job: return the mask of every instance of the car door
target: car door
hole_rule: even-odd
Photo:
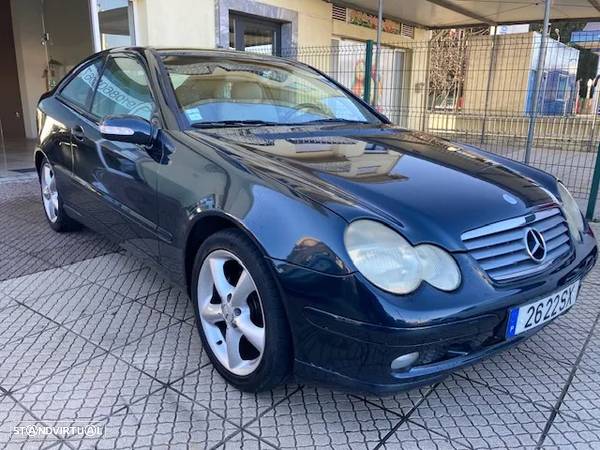
[[[73,172],[86,198],[79,202],[83,214],[91,216],[110,237],[117,240],[124,246],[153,259],[158,258],[156,191],[156,175],[159,165],[155,158],[142,146],[130,143],[110,141],[102,138],[99,128],[102,119],[109,115],[133,115],[152,121],[160,127],[160,121],[156,114],[156,108],[145,66],[139,58],[132,54],[116,54],[108,57],[92,100],[89,117],[73,130]]]
[[[90,105],[98,77],[103,64],[103,57],[98,57],[85,64],[59,87],[59,91],[55,96],[47,95],[43,97],[38,105],[40,147],[52,164],[56,177],[56,182],[64,204],[69,207],[76,203],[76,194],[77,190],[73,188],[72,177],[73,162],[71,130],[80,124],[82,115]]]

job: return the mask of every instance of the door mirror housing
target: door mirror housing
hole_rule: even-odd
[[[156,129],[150,122],[138,116],[126,115],[116,115],[114,116],[106,116],[100,123],[100,130],[101,136],[105,139],[113,141],[130,143],[145,146],[151,146],[156,136]]]

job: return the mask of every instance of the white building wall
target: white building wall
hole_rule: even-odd
[[[179,0],[175,1],[153,0],[134,0],[134,9],[136,17],[138,45],[146,45],[160,47],[215,48],[215,0]]]
[[[41,2],[37,0],[11,0],[11,4],[16,57],[24,119],[25,134],[29,138],[36,138],[36,132],[35,111],[38,99],[46,91],[46,84],[43,75],[46,68],[46,59],[45,50],[41,43],[42,33],[41,12]]]

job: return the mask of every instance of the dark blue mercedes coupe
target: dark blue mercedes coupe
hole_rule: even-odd
[[[189,292],[204,349],[220,374],[232,385],[245,391],[263,391],[293,379],[379,392],[400,390],[434,382],[455,370],[520,343],[573,306],[583,279],[597,261],[596,239],[570,193],[554,176],[476,148],[393,126],[388,119],[321,72],[295,61],[227,51],[126,48],[97,53],[81,63],[52,91],[42,97],[38,106],[39,141],[35,154],[43,205],[50,226],[59,233],[82,225],[102,233],[154,265]]]

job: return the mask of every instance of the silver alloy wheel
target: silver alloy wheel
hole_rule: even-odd
[[[41,171],[41,188],[44,207],[48,219],[53,223],[57,222],[58,216],[59,201],[58,198],[58,191],[56,187],[56,181],[54,171],[48,162],[44,162]]]
[[[250,273],[235,255],[225,250],[215,250],[206,257],[200,269],[197,292],[198,311],[206,339],[212,351],[222,365],[233,374],[243,376],[251,374],[259,365],[264,352],[265,342],[265,324],[262,302],[254,281]]]

